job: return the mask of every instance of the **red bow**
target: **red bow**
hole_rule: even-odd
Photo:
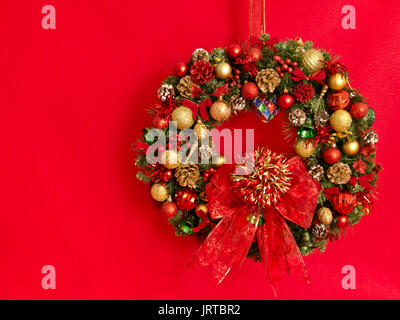
[[[208,217],[207,213],[200,209],[201,210],[196,210],[196,214],[203,220],[197,227],[192,228],[193,232],[197,232],[196,233],[203,229],[209,223],[212,228],[216,225],[213,222],[212,223]]]
[[[208,208],[212,219],[222,218],[198,250],[193,258],[191,265],[196,266],[210,266],[217,284],[221,282],[235,263],[240,263],[244,261],[255,237],[256,237],[267,276],[274,288],[284,276],[291,272],[297,273],[309,282],[308,276],[303,259],[293,236],[284,219],[288,220],[305,228],[309,228],[316,208],[320,185],[310,177],[302,161],[298,156],[287,161],[292,176],[290,188],[273,207],[263,208],[241,202],[231,191],[231,184],[230,175],[236,165],[224,165],[215,173],[210,182],[206,186],[207,197],[209,201]],[[259,226],[261,211],[264,217],[265,223]]]
[[[198,106],[195,102],[185,99],[182,100],[182,105],[191,109],[192,109],[193,117],[195,119],[197,119],[197,115],[198,111],[200,111],[200,115],[202,119],[209,120],[208,113],[207,115],[206,107],[208,107],[212,104],[210,99],[209,98],[205,100],[203,100]]]
[[[292,73],[291,77],[294,81],[307,80],[313,80],[317,82],[322,85],[326,85],[325,84],[323,80],[325,79],[325,71],[323,70],[321,70],[309,76],[306,76],[303,71],[299,68],[296,68]]]
[[[360,186],[364,187],[363,188],[368,190],[373,189],[373,187],[370,183],[371,179],[372,181],[374,177],[372,173],[364,175],[363,175],[357,178],[356,176],[352,176],[352,177],[349,182],[353,187],[358,182]]]

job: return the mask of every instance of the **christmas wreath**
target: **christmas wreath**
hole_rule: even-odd
[[[375,161],[375,145],[378,141],[378,134],[371,129],[375,116],[374,112],[357,90],[351,87],[346,66],[323,49],[314,49],[311,41],[303,42],[299,38],[273,43],[266,33],[257,38],[252,38],[242,45],[233,44],[226,48],[217,48],[210,51],[196,49],[188,62],[176,64],[175,74],[166,78],[157,92],[157,101],[151,109],[153,116],[152,126],[143,129],[143,135],[134,145],[137,155],[138,178],[151,185],[151,195],[180,236],[196,235],[200,240],[200,247],[191,264],[211,266],[217,282],[221,281],[233,265],[248,257],[264,263],[269,280],[274,286],[287,272],[294,271],[308,279],[302,257],[316,250],[324,251],[328,241],[338,240],[345,232],[347,227],[358,223],[363,216],[369,214],[376,197],[377,174],[382,168]],[[200,143],[209,135],[210,129],[246,110],[255,110],[264,122],[272,120],[279,110],[287,114],[283,134],[289,139],[294,137],[294,149],[297,155],[292,157],[275,153],[264,147],[256,149],[253,154],[243,154],[243,163],[226,164],[222,155],[215,154],[212,142],[205,144]],[[155,129],[167,136],[166,147],[160,146],[155,153],[158,163],[146,156],[158,138],[152,133]],[[186,143],[191,157],[193,147],[198,151],[198,157],[208,161],[182,161],[179,152]],[[189,144],[182,132],[192,127],[199,143],[194,146]],[[169,121],[174,121],[176,132],[171,136]]]

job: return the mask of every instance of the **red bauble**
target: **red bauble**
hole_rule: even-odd
[[[166,182],[172,179],[173,175],[173,174],[172,170],[167,169],[167,170],[164,171],[162,175],[162,180]]]
[[[341,157],[341,152],[338,148],[334,147],[328,147],[323,153],[323,160],[328,164],[334,164],[340,161]]]
[[[242,51],[242,49],[240,45],[236,44],[231,44],[227,49],[227,53],[230,57],[235,58],[241,55]]]
[[[162,204],[161,209],[162,213],[168,218],[170,218],[176,215],[178,210],[177,206],[174,202],[170,201],[167,201]]]
[[[188,68],[186,63],[184,62],[178,62],[175,67],[175,73],[178,77],[182,77],[186,75],[188,71]]]
[[[338,217],[338,224],[339,228],[344,228],[349,224],[348,217],[344,215],[342,215]]]
[[[333,201],[334,207],[339,213],[344,215],[348,214],[353,211],[356,205],[357,198],[356,194],[353,194],[349,192],[341,192],[333,197]]]
[[[350,111],[351,114],[354,119],[361,119],[365,117],[368,113],[369,109],[368,105],[362,102],[356,102],[351,106]]]
[[[291,94],[287,93],[283,93],[278,99],[277,103],[279,107],[284,108],[282,109],[287,109],[291,107],[294,103],[295,102],[294,98]]]
[[[262,51],[258,48],[254,47],[250,47],[247,51],[247,55],[252,59],[256,61],[260,60],[262,57]]]
[[[152,123],[153,127],[159,129],[166,128],[168,125],[168,119],[165,118],[158,115],[157,115],[153,118]]]
[[[181,190],[176,194],[175,193],[175,198],[177,205],[180,210],[191,210],[195,208],[196,206],[196,192],[191,189],[186,188]]]
[[[252,100],[256,98],[259,94],[259,90],[256,84],[252,82],[246,82],[242,87],[241,92],[243,97],[248,100]]]

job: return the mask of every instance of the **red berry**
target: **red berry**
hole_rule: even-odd
[[[282,66],[282,70],[284,70],[284,71],[288,70],[288,65],[287,64],[283,64]]]
[[[284,77],[284,73],[279,73],[279,75],[282,79]]]
[[[293,68],[291,67],[289,67],[287,71],[288,73],[292,73],[293,72]]]
[[[284,60],[282,59],[280,59],[279,62],[282,66],[284,64]]]
[[[285,61],[286,64],[290,64],[291,62],[291,61],[288,57]]]
[[[295,68],[298,66],[298,62],[295,61],[290,64]]]
[[[279,62],[281,58],[279,57],[281,56],[275,55],[273,58],[273,59],[275,62]]]
[[[281,73],[282,69],[281,71],[281,67],[277,67],[275,68],[276,72]]]

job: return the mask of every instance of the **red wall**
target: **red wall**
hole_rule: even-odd
[[[234,270],[217,290],[211,290],[201,271],[186,272],[186,267],[197,246],[195,238],[176,238],[159,211],[152,204],[148,189],[136,180],[130,145],[151,120],[145,110],[153,101],[160,81],[170,73],[177,61],[189,58],[193,50],[199,47],[210,49],[246,39],[248,35],[247,1],[243,0],[99,1],[20,1],[2,0],[0,4],[1,43],[0,48],[0,122],[2,154],[0,158],[0,298],[32,298],[45,299],[78,298],[168,299],[214,298],[257,299],[273,298],[272,291],[264,276],[262,266],[247,260],[241,270]],[[397,187],[399,176],[399,87],[398,54],[400,47],[400,5],[394,0],[314,1],[267,0],[267,32],[278,38],[299,36],[341,56],[350,71],[351,85],[360,88],[376,111],[376,127],[381,137],[378,158],[385,168],[380,181],[380,198],[373,212],[342,240],[329,246],[327,252],[304,258],[313,282],[309,286],[292,276],[282,282],[278,298],[320,298],[347,299],[400,298],[400,251],[398,247],[398,227],[399,217]],[[234,127],[255,127],[259,141],[278,148],[279,138],[265,135],[280,129],[279,123],[264,125],[251,114],[231,122]],[[352,264],[357,270],[357,290],[344,290],[341,286],[341,267]],[[341,7],[352,4],[357,11],[357,30],[344,30],[341,26]],[[44,4],[53,4],[57,11],[57,30],[43,30],[41,9]],[[41,267],[48,264],[56,266],[56,290],[41,289]]]

